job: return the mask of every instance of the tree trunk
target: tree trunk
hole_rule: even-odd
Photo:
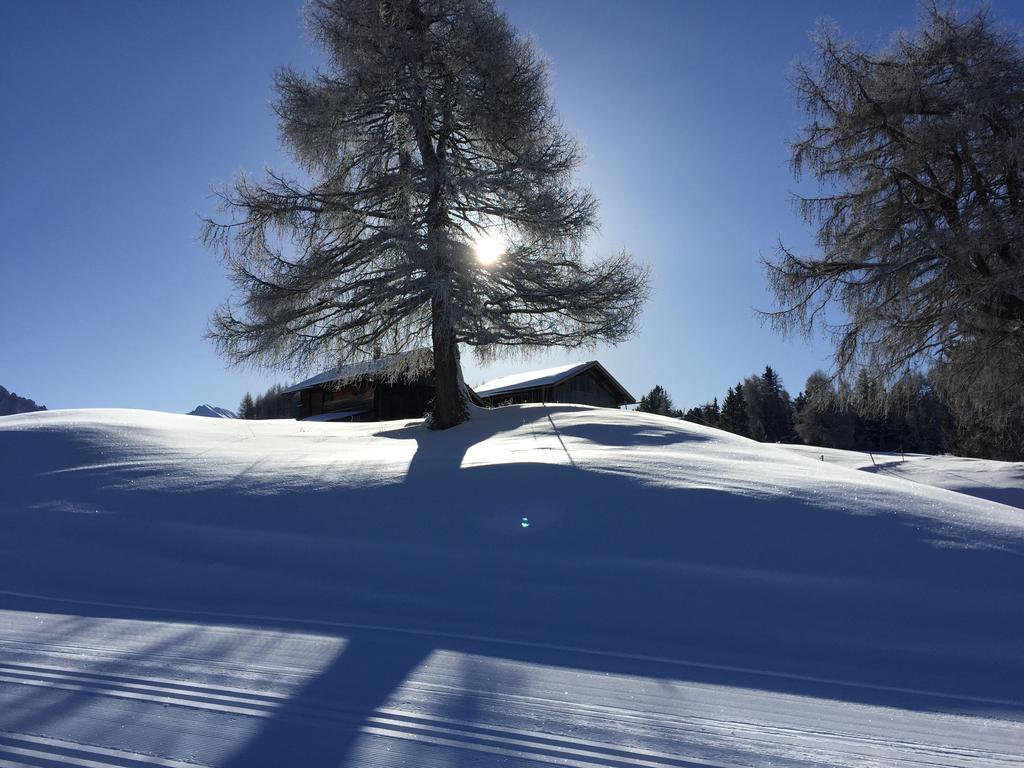
[[[469,414],[461,371],[458,348],[454,329],[442,297],[435,297],[432,301],[432,332],[435,392],[430,421],[430,428],[440,430],[450,428],[468,419]]]

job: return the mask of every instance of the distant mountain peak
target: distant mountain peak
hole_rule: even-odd
[[[201,404],[187,414],[188,415],[218,418],[237,418],[236,414],[228,409],[214,406],[207,404]]]
[[[5,387],[0,386],[0,416],[47,410],[46,407],[39,405],[29,398],[20,397],[13,392],[8,391]]]

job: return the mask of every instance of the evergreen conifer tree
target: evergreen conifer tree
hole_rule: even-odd
[[[793,435],[792,416],[792,408],[789,395],[783,387],[781,379],[771,366],[766,366],[765,370],[760,379],[761,414],[764,433],[764,440],[768,442],[775,442],[791,440]]]
[[[755,440],[762,441],[766,440],[766,434],[763,411],[763,400],[761,392],[761,377],[755,374],[743,380],[744,398],[748,424],[748,436]]]
[[[250,393],[246,392],[238,408],[238,418],[243,419],[253,419],[255,416],[255,403]]]
[[[719,424],[720,428],[739,435],[750,436],[750,430],[744,388],[742,382],[738,382],[735,388],[730,387],[722,406]]]
[[[851,396],[851,407],[854,417],[854,447],[860,450],[877,451],[883,448],[885,431],[884,408],[884,386],[866,369],[861,369],[854,384]]]
[[[641,398],[637,408],[638,411],[663,415],[672,415],[673,405],[671,398],[665,389],[660,385],[656,385],[649,393]]]
[[[720,407],[716,396],[711,403],[704,404],[701,408],[703,422],[708,426],[719,428],[720,422]]]
[[[825,447],[844,448],[851,447],[853,440],[853,425],[851,415],[843,408],[838,394],[829,377],[823,371],[815,371],[808,378],[805,385],[805,390],[798,399],[803,401],[802,406],[795,414],[795,432],[805,444]]]

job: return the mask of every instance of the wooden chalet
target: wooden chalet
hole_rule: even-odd
[[[393,379],[388,375],[394,363],[393,357],[385,357],[333,368],[283,390],[299,394],[298,418],[328,421],[371,421],[422,417],[429,409],[433,393],[433,387],[428,377],[422,376],[412,379]]]
[[[482,384],[473,390],[486,405],[491,406],[525,403],[572,403],[614,408],[634,403],[635,399],[597,360],[502,377]]]
[[[414,378],[394,377],[390,375],[396,364],[394,355],[333,368],[285,389],[284,393],[299,393],[298,418],[322,421],[379,421],[422,417],[429,411],[434,394],[434,384],[429,370]],[[401,356],[429,354],[427,350],[414,350]],[[483,405],[472,393],[475,404]]]

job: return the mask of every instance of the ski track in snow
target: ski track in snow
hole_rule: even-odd
[[[885,476],[837,466],[670,419],[585,408],[525,406],[478,413],[467,427],[433,435],[410,423],[348,425],[210,420],[126,411],[52,412],[0,419],[0,766],[111,768],[278,766],[578,766],[582,768],[913,767],[1003,768],[1024,765],[1024,514],[1015,508]],[[985,466],[957,465],[976,485],[984,483]]]
[[[713,685],[696,685],[575,671],[454,652],[435,652],[395,689],[386,704],[368,713],[348,704],[344,690],[327,699],[304,697],[301,706],[289,706],[295,692],[319,672],[316,664],[343,650],[345,639],[297,632],[267,632],[232,627],[100,619],[77,620],[73,643],[42,642],[38,638],[66,635],[64,615],[1,611],[0,616],[0,706],[14,726],[58,700],[63,725],[65,739],[4,728],[0,733],[0,759],[16,765],[21,758],[60,758],[70,765],[218,765],[230,760],[233,737],[242,740],[267,718],[290,728],[295,744],[309,744],[342,732],[354,737],[352,755],[367,764],[389,765],[391,751],[413,748],[420,764],[446,765],[547,764],[590,766],[741,766],[756,761],[771,765],[893,766],[1020,766],[1016,754],[1024,726],[1017,722],[986,720],[982,729],[976,717],[928,714]],[[185,759],[154,756],[170,732],[189,748]],[[514,675],[530,680],[525,692],[506,693],[487,684]],[[247,649],[256,645],[268,650],[256,665],[218,649]],[[89,723],[120,722],[120,728],[95,733]],[[448,714],[471,711],[472,719]]]

